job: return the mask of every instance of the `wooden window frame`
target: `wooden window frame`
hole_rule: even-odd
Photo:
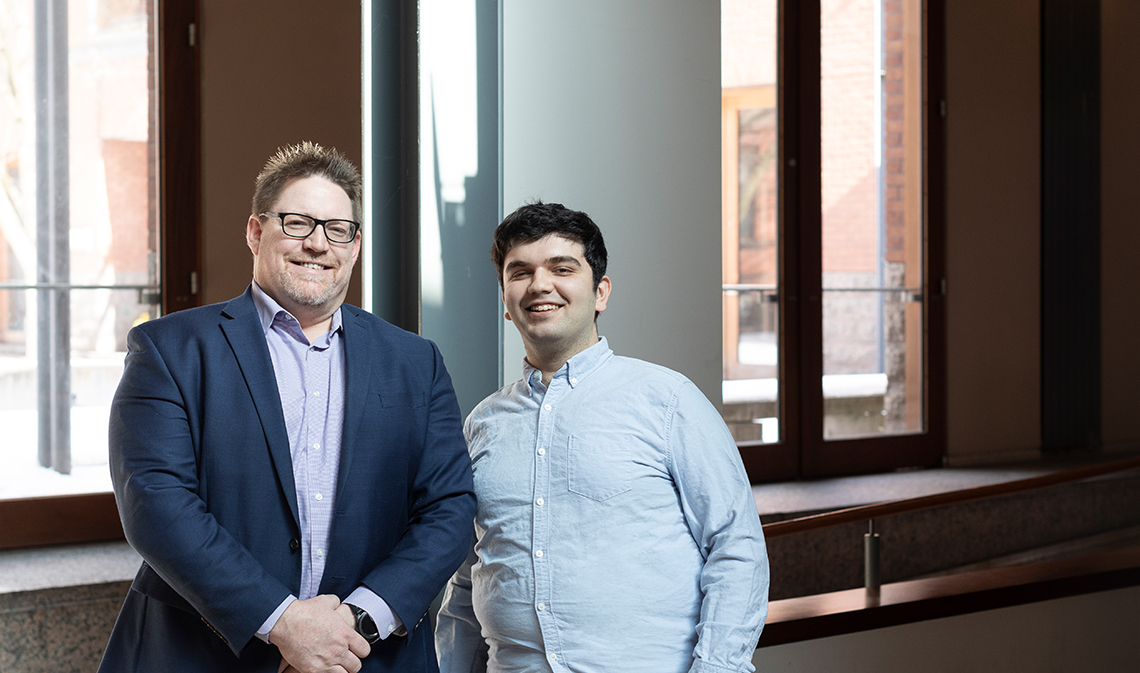
[[[158,37],[157,61],[158,83],[153,95],[158,97],[158,162],[151,174],[158,179],[160,262],[163,314],[199,305],[197,279],[200,272],[200,81],[196,29],[199,24],[199,0],[154,0],[156,25],[152,34]],[[113,493],[88,494],[0,500],[0,549],[124,539],[124,535]]]
[[[945,189],[945,147],[944,0],[923,0],[923,168],[924,290],[923,398],[924,429],[921,433],[867,438],[827,440],[823,437],[824,401],[821,386],[806,384],[823,380],[822,276],[820,3],[780,0],[778,25],[779,187],[780,192],[779,241],[780,312],[779,317],[781,442],[777,443],[742,442],[738,445],[751,481],[758,482],[888,471],[896,468],[941,465],[946,452]]]

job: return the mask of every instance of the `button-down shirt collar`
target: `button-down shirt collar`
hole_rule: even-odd
[[[607,339],[603,336],[593,345],[571,357],[553,376],[565,378],[570,386],[574,388],[613,356],[613,352],[608,346]],[[541,384],[542,373],[524,358],[523,365],[522,379],[525,383],[529,392],[534,392],[534,384]]]
[[[296,324],[296,329],[300,331],[300,325],[297,319],[260,288],[256,282],[252,282],[252,295],[264,333],[268,333],[276,320],[283,320]],[[340,332],[342,325],[341,308],[338,307],[333,315],[329,330],[314,345],[320,348],[328,348],[331,333]]]

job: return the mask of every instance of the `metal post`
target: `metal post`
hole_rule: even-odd
[[[65,284],[69,282],[69,206],[68,23],[67,0],[44,0],[35,3],[36,172],[37,210],[37,284]],[[40,464],[65,474],[71,473],[70,430],[70,322],[69,293],[67,289],[39,289],[37,293],[37,314],[38,450]]]
[[[864,575],[866,592],[870,595],[878,596],[880,592],[880,535],[874,531],[874,519],[869,521],[869,532],[864,535]]]

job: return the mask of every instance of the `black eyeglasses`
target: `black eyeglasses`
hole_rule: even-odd
[[[311,235],[318,225],[322,226],[326,237],[330,242],[339,243],[349,243],[353,241],[361,225],[355,221],[339,219],[322,220],[301,213],[280,213],[267,211],[261,214],[280,218],[283,232],[291,238],[304,239]]]

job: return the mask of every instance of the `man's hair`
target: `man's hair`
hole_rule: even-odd
[[[354,165],[334,148],[326,148],[309,140],[298,144],[278,148],[276,154],[269,159],[256,179],[252,204],[253,214],[258,215],[271,209],[287,185],[295,179],[316,176],[325,178],[342,188],[349,197],[354,221],[363,223],[362,184],[360,173]]]
[[[552,233],[583,244],[585,258],[592,270],[595,290],[605,275],[607,263],[607,252],[601,231],[586,213],[569,209],[559,203],[544,203],[540,200],[520,207],[504,219],[495,230],[491,256],[498,273],[499,284],[503,284],[503,269],[506,256],[513,247],[522,243],[534,242]]]

